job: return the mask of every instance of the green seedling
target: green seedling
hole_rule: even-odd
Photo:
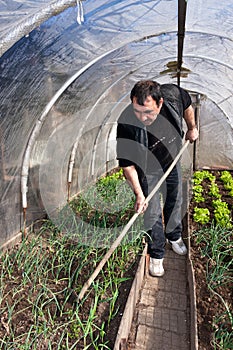
[[[219,199],[215,200],[213,200],[212,205],[213,203],[214,211],[214,216],[217,224],[218,224],[223,227],[228,228],[232,228],[231,216],[231,212],[226,202],[222,201]]]
[[[215,183],[213,181],[209,187],[209,192],[207,193],[211,196],[216,198],[219,199],[221,198],[221,194],[220,196],[218,185]]]
[[[209,208],[201,208],[195,207],[194,210],[193,219],[194,221],[203,225],[209,223],[210,219],[210,213],[208,209]]]
[[[206,201],[205,200],[202,194],[203,193],[203,189],[202,185],[194,185],[193,188],[193,198],[194,202],[198,203],[202,202]]]

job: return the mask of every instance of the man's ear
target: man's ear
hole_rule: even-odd
[[[161,96],[161,98],[159,102],[159,107],[162,107],[164,100]]]

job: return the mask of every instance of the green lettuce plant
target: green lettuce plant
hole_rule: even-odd
[[[222,198],[221,197],[221,195],[220,195],[218,186],[215,182],[211,182],[211,185],[209,187],[209,192],[208,192],[210,196],[214,197],[218,199]]]
[[[194,184],[201,184],[204,179],[207,179],[212,182],[213,180],[214,182],[216,178],[215,177],[210,171],[206,170],[198,170],[200,171],[196,171],[193,176],[193,180]]]
[[[231,212],[229,208],[228,207],[227,203],[219,199],[211,201],[214,208],[214,217],[216,221],[216,223],[223,227],[230,228],[232,228],[233,226],[231,222]]]
[[[202,194],[203,193],[203,189],[202,185],[194,185],[193,188],[193,200],[197,203],[204,202],[205,200]]]
[[[229,195],[232,196],[233,196],[233,179],[231,173],[228,171],[223,171],[220,178],[224,185],[224,188],[229,191]]]
[[[193,219],[194,221],[203,225],[203,224],[207,224],[210,220],[210,213],[208,209],[209,208],[201,208],[195,207],[194,210]]]

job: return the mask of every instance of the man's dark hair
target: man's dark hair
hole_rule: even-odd
[[[133,101],[134,96],[137,100],[137,104],[142,105],[144,105],[144,103],[147,97],[150,96],[156,101],[157,105],[159,105],[159,102],[162,96],[160,89],[160,84],[154,81],[150,80],[143,80],[136,83],[131,91],[130,98],[133,103]]]

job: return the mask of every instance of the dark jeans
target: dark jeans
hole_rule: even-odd
[[[174,241],[181,237],[182,227],[181,209],[182,201],[182,184],[180,164],[177,164],[173,169],[161,186],[159,190],[155,194],[150,201],[147,209],[144,215],[144,222],[145,228],[148,233],[148,252],[152,258],[160,259],[164,257],[165,250],[166,238],[169,240]],[[144,194],[146,197],[153,189],[163,175],[162,171],[159,173],[144,177],[141,184]]]

